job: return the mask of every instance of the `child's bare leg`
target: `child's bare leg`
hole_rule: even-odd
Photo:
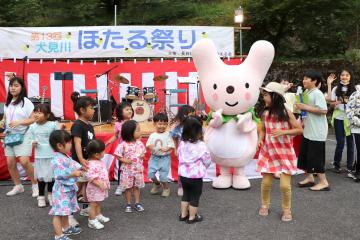
[[[131,203],[131,198],[132,188],[129,188],[125,190],[125,198],[128,205],[132,204]]]
[[[140,191],[141,190],[137,187],[133,187],[134,197],[135,204],[139,203]]]
[[[181,217],[184,218],[189,215],[189,202],[187,202],[181,201]]]
[[[63,234],[62,227],[62,216],[54,216],[53,219],[53,224],[55,235],[56,236],[58,237],[62,235]]]
[[[97,219],[96,218],[97,214],[98,216],[97,212],[97,208],[98,206],[97,202],[90,202],[89,218],[91,220]]]
[[[63,229],[65,230],[69,228],[69,217],[67,216],[62,216],[61,222],[62,220],[62,229]]]
[[[161,183],[163,187],[163,189],[168,189],[169,187],[168,183],[166,182],[161,182]]]
[[[189,208],[189,220],[193,220],[196,216],[198,211],[198,207],[194,207],[190,205]]]

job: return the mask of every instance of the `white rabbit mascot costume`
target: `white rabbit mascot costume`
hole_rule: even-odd
[[[254,106],[258,100],[261,86],[274,57],[274,48],[272,44],[266,41],[258,41],[253,44],[245,61],[239,65],[226,65],[219,57],[214,43],[208,39],[202,39],[195,43],[192,49],[192,55],[198,73],[206,103],[212,110],[209,114],[209,125],[205,133],[205,141],[212,157],[212,161],[220,166],[220,175],[213,182],[213,188],[223,189],[232,187],[236,189],[250,189],[250,183],[244,173],[244,167],[254,158],[258,138],[257,133],[257,126],[253,109]]]

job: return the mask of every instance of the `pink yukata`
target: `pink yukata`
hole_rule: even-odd
[[[108,191],[110,188],[110,184],[109,180],[108,173],[105,163],[100,160],[90,160],[89,162],[87,174],[87,178],[88,182],[86,190],[87,198],[89,202],[100,202],[104,200],[104,199],[108,197]],[[91,182],[95,180],[102,182],[106,187],[107,185],[107,189],[103,191],[99,187]]]
[[[143,174],[143,158],[145,154],[146,149],[143,143],[139,139],[135,142],[124,142],[126,141],[121,142],[115,151],[115,155],[133,161],[129,164],[122,163],[120,169],[121,171],[120,186],[123,191],[130,188],[135,187],[142,188],[145,186]]]
[[[206,169],[210,166],[211,162],[210,152],[208,150],[204,142],[198,141],[195,143],[181,141],[178,148],[178,156],[179,162],[178,171],[178,175],[183,177],[196,179],[203,178],[206,174]]]

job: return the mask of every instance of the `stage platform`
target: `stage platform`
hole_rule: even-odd
[[[95,134],[110,134],[114,132],[114,129],[115,121],[111,122],[113,123],[104,123],[94,122],[90,123],[92,124],[94,128]],[[155,129],[152,121],[146,121],[142,122],[139,122],[140,126],[140,129],[143,137],[148,137],[151,133],[155,132]],[[69,122],[67,121],[62,123],[65,123],[66,129],[70,131],[73,121]]]

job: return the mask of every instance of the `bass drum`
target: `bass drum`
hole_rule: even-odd
[[[140,122],[147,121],[150,117],[151,112],[150,105],[146,102],[142,100],[134,100],[131,104],[134,111],[134,115],[133,120]]]

